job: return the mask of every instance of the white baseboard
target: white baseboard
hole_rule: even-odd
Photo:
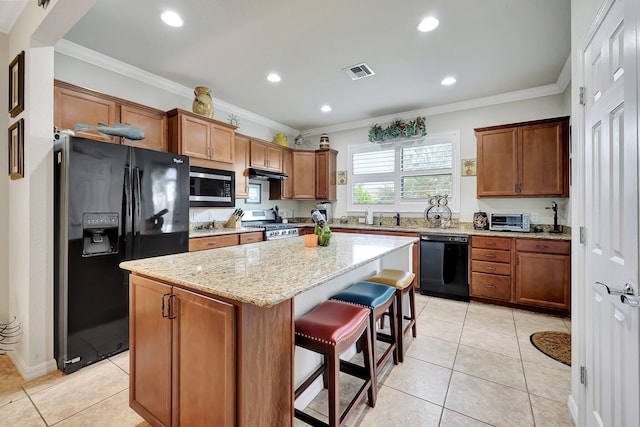
[[[568,400],[568,405],[574,424],[574,425],[578,426],[579,414],[578,407],[572,395],[569,395]]]
[[[34,366],[26,366],[22,359],[17,356],[15,352],[9,352],[8,354],[14,365],[21,375],[26,381],[29,381],[54,371],[57,369],[57,364],[55,359],[51,359]]]

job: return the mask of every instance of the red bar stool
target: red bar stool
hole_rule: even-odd
[[[396,318],[396,307],[395,288],[389,286],[371,282],[361,281],[350,286],[341,292],[332,296],[330,299],[342,301],[370,308],[372,314],[370,318],[370,327],[373,345],[373,357],[376,362],[376,373],[380,372],[381,368],[388,359],[393,355],[393,360],[394,364],[398,365],[398,358],[397,343],[398,337],[397,330],[395,326]],[[377,331],[376,324],[381,317],[388,312],[390,319],[390,334],[381,333]],[[377,359],[375,340],[385,342],[389,345],[382,355]]]
[[[371,337],[369,331],[370,313],[368,309],[337,301],[328,300],[322,303],[295,321],[295,344],[324,356],[323,364],[306,379],[295,391],[295,398],[299,397],[320,375],[324,375],[325,385],[328,389],[329,405],[329,420],[328,424],[295,408],[295,417],[313,426],[343,427],[348,417],[362,400],[366,391],[368,398],[368,406],[375,407],[377,392]],[[339,375],[340,370],[365,381],[341,416],[340,412],[340,392]],[[340,355],[355,343],[359,343],[364,355],[364,367],[340,359]]]
[[[400,362],[404,361],[404,353],[403,338],[411,329],[413,337],[417,337],[416,323],[415,290],[413,283],[415,277],[414,273],[402,270],[390,269],[384,269],[374,276],[367,278],[366,281],[379,283],[394,287],[395,289],[397,313],[398,355]],[[406,316],[403,311],[403,297],[408,294],[409,296],[410,313]],[[384,317],[381,321],[381,326],[384,327]],[[404,325],[404,320],[408,320],[408,325]]]

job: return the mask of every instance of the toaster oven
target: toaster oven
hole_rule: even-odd
[[[489,230],[495,231],[530,232],[530,215],[527,213],[491,213],[489,217]]]

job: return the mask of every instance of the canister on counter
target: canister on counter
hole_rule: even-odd
[[[488,230],[489,228],[488,217],[486,212],[478,211],[480,212],[475,212],[473,216],[473,226],[475,230]]]

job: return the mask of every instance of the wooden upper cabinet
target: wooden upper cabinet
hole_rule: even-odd
[[[292,162],[293,166],[292,175],[292,199],[303,200],[315,200],[315,177],[316,157],[314,151],[294,151],[292,154]]]
[[[228,124],[180,109],[175,109],[168,112],[169,142],[170,151],[180,154],[187,155],[191,158],[192,164],[205,167],[230,169],[235,159],[235,127]],[[205,161],[200,163],[198,159]],[[221,163],[226,165],[217,165]]]
[[[115,122],[120,120],[119,113],[116,102],[112,99],[106,98],[97,93],[56,81],[54,88],[54,127],[60,130],[64,130],[69,129],[74,130],[77,123],[85,124],[91,126],[95,126],[102,122],[106,125],[113,126]],[[88,131],[84,132],[76,132],[77,136],[111,142],[119,143],[120,138],[100,134],[96,131]]]
[[[569,197],[568,177],[568,148],[569,136],[568,117],[475,129],[477,140],[477,197]]]
[[[157,151],[168,151],[167,124],[167,118],[165,113],[161,111],[148,108],[139,107],[128,105],[122,105],[120,108],[121,122],[130,124],[143,130],[145,134],[145,139],[137,141],[130,141],[124,138],[122,143],[128,145],[156,150]]]
[[[234,148],[235,152],[234,154],[235,160],[234,164],[236,191],[235,195],[236,199],[244,199],[248,198],[248,190],[249,178],[248,174],[249,156],[249,148],[250,138],[244,135],[236,133],[235,136]]]
[[[92,126],[102,123],[109,126],[114,126],[116,122],[127,123],[143,130],[145,134],[144,140],[131,141],[124,138],[102,135],[96,131],[76,132],[76,136],[162,151],[168,151],[168,134],[166,113],[156,109],[55,80],[54,85],[54,125],[58,130],[69,129],[75,129],[76,122]]]
[[[292,198],[293,182],[293,150],[289,148],[283,148],[283,165],[282,172],[288,175],[288,179],[282,180],[269,180],[270,192],[270,200],[277,200],[290,199]]]
[[[316,151],[315,158],[315,177],[315,195],[317,200],[329,200],[333,201],[337,199],[336,181],[337,167],[337,150],[324,149]]]
[[[275,144],[253,139],[250,140],[250,165],[252,168],[263,169],[276,172],[282,172],[283,148]]]

